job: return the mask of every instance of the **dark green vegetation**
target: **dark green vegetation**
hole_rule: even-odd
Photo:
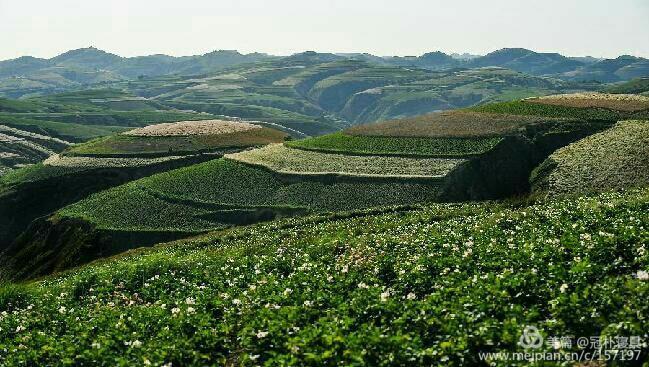
[[[606,89],[606,92],[612,93],[639,94],[649,96],[649,77],[642,77],[644,78],[639,78],[623,83],[617,84],[613,86]]]
[[[225,365],[233,363],[245,365],[479,365],[479,352],[524,352],[517,344],[525,325],[537,326],[545,336],[606,337],[643,335],[649,327],[649,283],[645,276],[649,266],[649,192],[645,190],[626,193],[539,203],[530,206],[487,203],[430,205],[416,210],[398,209],[278,222],[211,234],[201,238],[132,253],[29,284],[4,286],[0,292],[0,307],[7,312],[0,318],[0,355],[6,366],[45,364],[165,365]],[[544,343],[539,351],[554,352],[551,346]],[[524,363],[493,361],[498,366]],[[580,351],[575,345],[560,352]],[[645,347],[639,360],[647,360]]]
[[[375,155],[417,156],[428,157],[463,157],[482,154],[493,148],[502,140],[498,137],[474,138],[443,137],[439,138],[411,137],[367,136],[356,136],[341,132],[322,136],[288,142],[284,144],[292,148],[332,153]]]
[[[605,131],[588,137],[558,150],[539,166],[532,175],[532,183],[535,194],[553,196],[583,194],[635,187],[644,187],[649,185],[649,121],[624,121]]]

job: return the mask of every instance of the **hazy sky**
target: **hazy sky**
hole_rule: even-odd
[[[26,55],[50,57],[70,49],[93,46],[124,56],[164,53],[172,55],[200,54],[217,49],[235,49],[245,52],[258,51],[282,55],[308,50],[338,52],[367,52],[380,55],[417,55],[434,50],[482,54],[504,47],[523,47],[541,51],[554,51],[573,56],[588,55],[610,57],[626,54],[649,57],[649,0],[393,0],[202,0],[0,0],[0,60]]]

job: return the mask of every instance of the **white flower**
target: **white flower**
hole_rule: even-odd
[[[62,306],[58,309],[59,313],[64,314],[66,311],[66,307],[64,306]]]
[[[21,325],[20,325],[16,328],[15,332],[18,333],[25,330],[25,327]]]
[[[369,287],[368,285],[363,282],[360,283],[356,286],[361,289],[368,289]]]
[[[249,358],[253,361],[257,360],[260,356],[261,355],[249,355]]]
[[[232,303],[235,305],[240,305],[242,303],[241,300],[237,299],[233,299]]]
[[[386,302],[388,299],[390,295],[390,293],[391,292],[387,291],[380,294],[380,299],[382,302]]]
[[[415,294],[416,293],[411,292],[405,297],[409,300],[415,300],[417,298]]]
[[[188,307],[187,309],[187,313],[192,314],[196,311],[195,310],[193,307]]]
[[[176,307],[171,310],[171,311],[174,316],[180,312],[180,308]]]
[[[99,349],[101,348],[101,344],[97,342],[93,342],[91,345],[92,348],[95,349]]]
[[[564,292],[568,289],[568,285],[565,283],[563,283],[560,287],[559,289],[561,293],[566,293]]]
[[[637,279],[642,280],[649,280],[649,274],[647,271],[639,270],[636,274]]]
[[[186,298],[186,301],[185,301],[187,305],[193,305],[195,304],[195,300],[191,297]]]
[[[305,304],[303,305],[309,307],[313,305],[313,301],[307,300],[305,300],[303,304]]]
[[[263,338],[265,338],[269,333],[270,332],[263,331],[259,331],[256,333],[256,337],[260,339]]]
[[[285,296],[286,296],[292,293],[294,291],[290,288],[286,288],[283,293],[284,295]]]
[[[138,348],[142,346],[142,342],[138,340],[136,340],[131,343],[131,347]]]

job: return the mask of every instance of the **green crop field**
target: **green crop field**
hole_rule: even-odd
[[[288,148],[281,144],[273,144],[260,149],[225,155],[225,158],[250,165],[263,167],[273,171],[285,174],[308,175],[336,174],[363,177],[442,177],[446,175],[464,161],[460,159],[418,158],[408,157],[353,155],[326,153]]]
[[[480,365],[479,353],[522,351],[517,338],[528,324],[538,327],[545,335],[569,335],[574,337],[643,335],[647,330],[649,253],[645,249],[649,239],[649,192],[645,190],[626,193],[513,206],[502,204],[438,204],[411,211],[392,211],[283,221],[225,232],[121,256],[29,284],[4,285],[0,290],[1,323],[0,356],[7,365],[59,364],[62,360],[72,364],[226,365],[232,361],[246,365]],[[542,344],[539,352],[555,352],[551,344]],[[577,344],[560,351],[578,352]]]
[[[285,143],[286,146],[293,148],[328,153],[335,153],[361,155],[388,155],[434,157],[463,157],[482,154],[496,146],[502,140],[498,137],[488,138],[433,138],[399,137],[363,136],[349,134],[342,132],[317,137],[292,141]]]
[[[609,190],[637,187],[643,187],[649,185],[649,121],[623,121],[608,130],[588,137],[558,150],[539,166],[533,174],[531,179],[536,193],[550,196],[584,194]]]
[[[387,182],[357,182],[351,181],[327,182],[306,179],[297,181],[285,180],[282,176],[266,170],[223,159],[219,159],[197,165],[159,174],[123,185],[94,195],[85,200],[61,210],[60,215],[86,220],[104,229],[136,231],[202,231],[236,224],[229,221],[227,214],[232,214],[232,220],[236,220],[237,211],[243,216],[245,212],[263,208],[296,209],[300,211],[328,211],[357,209],[375,206],[404,204],[434,200],[438,187],[427,183],[401,181]]]

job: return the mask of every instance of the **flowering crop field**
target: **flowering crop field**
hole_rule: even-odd
[[[422,158],[379,156],[332,154],[290,148],[281,144],[273,144],[263,148],[225,155],[226,159],[267,168],[273,171],[285,174],[306,175],[335,174],[355,176],[382,177],[443,177],[465,161],[461,159]]]
[[[154,175],[93,195],[86,199],[61,210],[58,215],[86,220],[102,229],[129,231],[204,231],[237,224],[227,220],[227,212],[233,215],[240,211],[262,208],[280,208],[316,212],[358,209],[387,205],[397,205],[435,201],[438,188],[434,182],[419,183],[400,180],[392,182],[359,182],[349,181],[323,182],[308,179],[287,181],[282,176],[263,169],[223,159],[219,159],[196,165]]]
[[[645,110],[649,110],[649,97],[642,96],[634,94],[619,94],[597,93],[576,93],[572,94],[562,94],[531,98],[525,100],[529,102],[534,103],[572,107],[587,108],[602,108],[620,111],[633,112]]]
[[[141,128],[128,131],[122,134],[133,136],[183,136],[206,135],[216,135],[261,129],[259,126],[243,122],[238,122],[219,120],[203,120],[201,121],[184,121],[172,123],[166,123],[151,125]]]
[[[286,146],[293,148],[329,153],[353,154],[362,155],[388,155],[434,157],[463,157],[482,154],[493,148],[502,140],[498,137],[474,138],[443,138],[393,137],[351,135],[343,132],[339,132],[318,137],[286,142]]]
[[[588,137],[558,150],[554,153],[536,169],[532,176],[532,181],[538,193],[553,195],[585,194],[613,189],[620,189],[632,187],[641,187],[649,185],[649,121],[623,121],[608,130]]]
[[[199,238],[134,252],[31,283],[3,285],[0,290],[0,358],[4,365],[151,365],[155,366],[256,365],[480,365],[479,352],[522,352],[517,344],[522,330],[529,325],[537,326],[545,335],[567,335],[577,337],[643,336],[649,329],[649,230],[649,193],[647,189],[622,193],[605,193],[598,196],[513,205],[494,203],[434,204],[405,212],[394,210],[288,220],[219,232]],[[524,365],[528,362],[492,361],[494,365]],[[553,345],[543,344],[536,352],[554,352]],[[562,346],[561,352],[580,351],[574,346]]]

